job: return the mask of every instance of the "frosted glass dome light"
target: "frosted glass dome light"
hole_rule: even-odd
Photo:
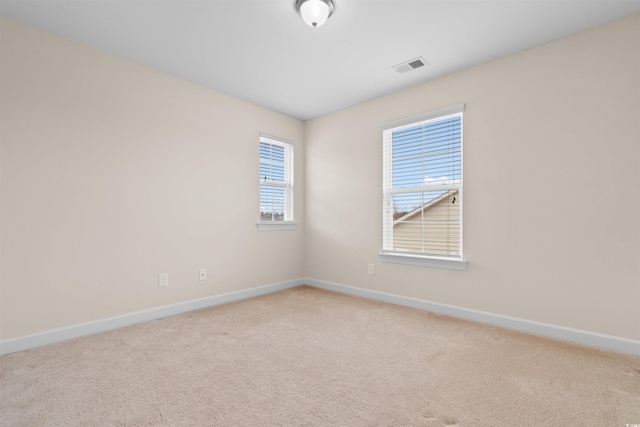
[[[314,28],[323,25],[331,15],[334,7],[333,0],[296,0],[295,6],[306,24]]]

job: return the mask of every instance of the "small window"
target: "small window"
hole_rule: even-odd
[[[441,260],[462,261],[462,185],[463,181],[462,166],[462,124],[464,104],[383,125],[383,252],[380,257],[385,261],[427,265],[421,259],[434,258],[439,260],[438,268],[442,266]],[[447,268],[463,269],[458,265]]]
[[[293,222],[294,218],[293,200],[294,196],[293,167],[293,144],[289,141],[260,133],[260,220],[260,224],[283,224]]]

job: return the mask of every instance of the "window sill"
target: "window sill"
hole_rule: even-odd
[[[293,222],[285,222],[279,221],[281,222],[259,222],[257,225],[259,231],[278,231],[295,230],[297,227],[297,223]]]
[[[466,260],[441,257],[415,255],[413,254],[406,254],[394,252],[395,253],[379,253],[379,257],[382,262],[403,264],[429,267],[456,270],[462,271],[466,270],[467,262]]]

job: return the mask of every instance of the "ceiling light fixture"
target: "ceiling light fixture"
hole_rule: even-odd
[[[315,28],[324,24],[333,12],[334,6],[333,0],[296,0],[295,7],[305,23],[310,26]]]

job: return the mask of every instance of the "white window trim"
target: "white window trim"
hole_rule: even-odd
[[[379,258],[381,262],[402,264],[447,269],[462,271],[466,270],[467,264],[467,260],[455,258],[438,257],[430,255],[411,254],[386,251],[379,253]]]
[[[294,230],[298,227],[296,222],[290,222],[280,221],[278,222],[261,222],[257,223],[258,231],[281,231]]]
[[[297,227],[297,223],[291,219],[287,221],[259,221],[257,224],[258,231],[278,231],[295,230]],[[258,141],[273,144],[290,146],[293,151],[294,145],[293,141],[260,132]],[[292,153],[291,163],[287,173],[291,174],[291,185],[282,185],[288,189],[286,190],[290,190],[291,204],[290,209],[292,217],[294,218],[294,204],[295,200],[294,195],[294,182],[293,178],[294,170],[294,161],[295,149]],[[266,183],[280,185],[279,182],[266,181]]]
[[[383,249],[379,254],[379,258],[381,262],[447,269],[462,271],[466,270],[468,261],[463,256],[463,225],[461,220],[460,227],[461,232],[460,239],[460,256],[453,256],[449,257],[415,253],[408,253],[386,250]],[[429,112],[384,123],[381,127],[383,133],[388,130],[454,114],[463,113],[465,108],[465,104],[461,103]],[[389,153],[385,153],[385,158],[388,163],[385,167],[389,167],[391,161],[391,157]],[[464,176],[464,166],[461,172]],[[462,176],[462,185],[464,185],[464,180]],[[383,149],[389,150],[389,146]],[[462,188],[460,190],[462,194]]]

